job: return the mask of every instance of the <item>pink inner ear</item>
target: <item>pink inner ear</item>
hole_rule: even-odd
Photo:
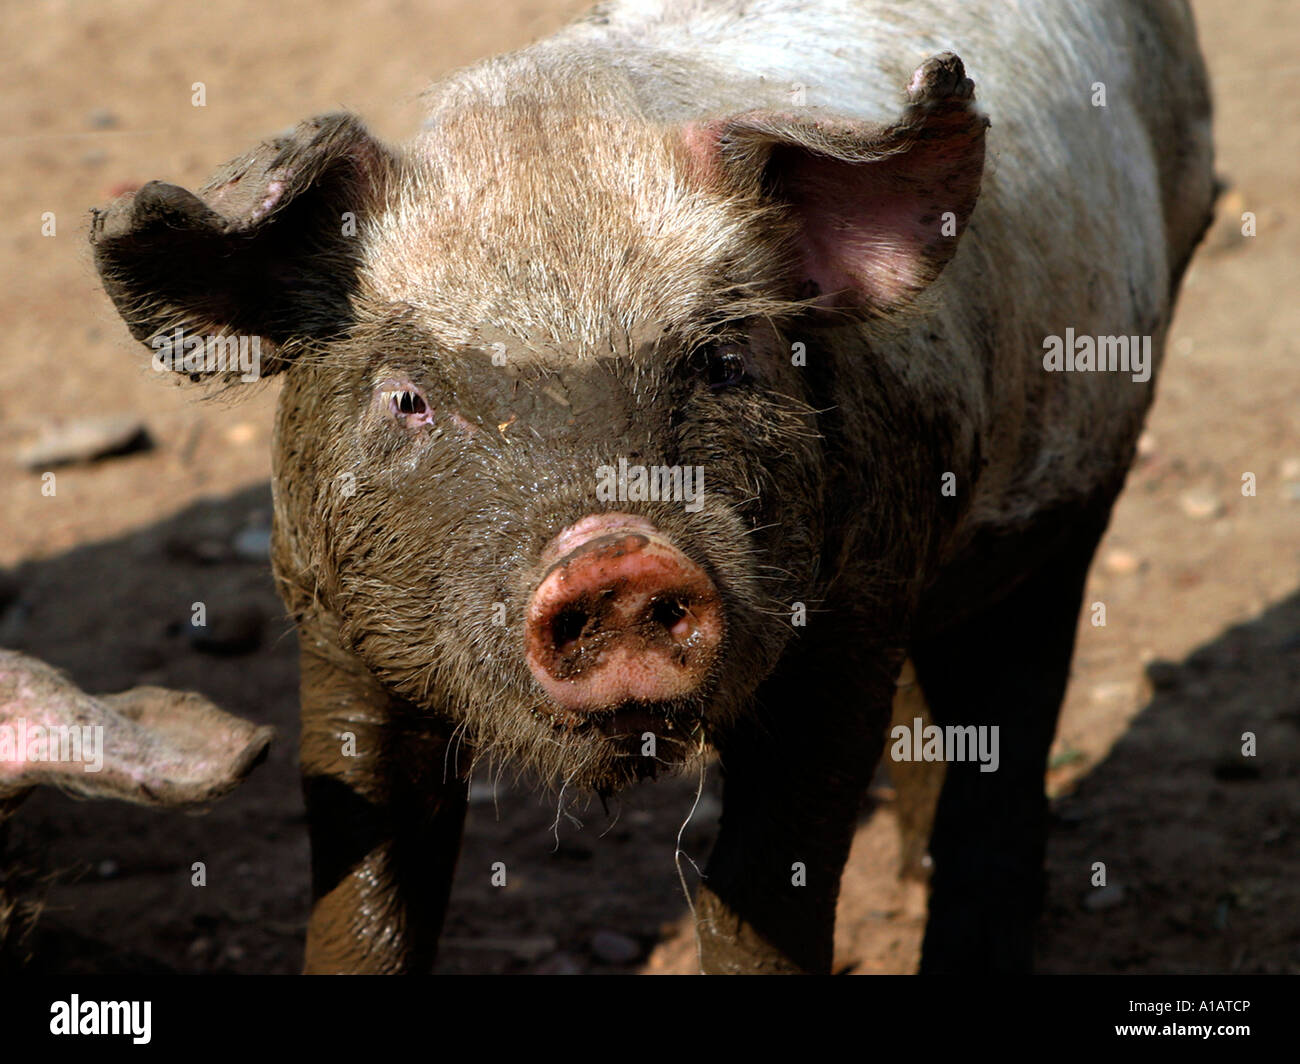
[[[932,282],[952,256],[977,198],[983,165],[985,120],[962,105],[935,108],[904,125],[886,128],[843,122],[834,124],[836,148],[849,143],[871,162],[820,153],[805,142],[808,119],[786,114],[750,114],[725,122],[691,124],[682,133],[692,178],[709,185],[720,184],[728,168],[722,144],[743,145],[745,140],[770,149],[754,156],[764,161],[764,184],[789,205],[801,223],[796,240],[806,279],[837,302],[888,310],[906,303]],[[819,132],[828,128],[824,122],[813,122]]]
[[[930,284],[950,259],[975,203],[983,166],[983,127],[953,130],[948,137],[918,141],[902,152],[874,162],[847,162],[797,149],[777,149],[772,161],[802,222],[800,248],[809,278],[825,293],[848,292],[850,303],[862,299],[883,309],[906,302]]]
[[[902,303],[924,287],[930,279],[929,249],[939,238],[942,212],[926,202],[925,188],[894,159],[870,164],[854,164],[807,154],[791,168],[789,179],[793,206],[803,220],[797,241],[808,278],[826,295],[849,292],[850,302],[856,302],[852,293],[860,293],[872,303],[886,306]]]

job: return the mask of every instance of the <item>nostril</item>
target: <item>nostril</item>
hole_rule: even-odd
[[[584,610],[569,608],[560,611],[551,622],[552,644],[557,651],[562,654],[571,649],[579,642],[588,623],[588,615]]]
[[[673,598],[662,598],[652,601],[650,615],[653,623],[665,629],[673,639],[681,640],[690,635],[693,630],[688,609],[680,600]]]
[[[703,695],[721,653],[724,621],[719,592],[706,572],[645,521],[624,515],[586,517],[563,531],[542,553],[546,568],[529,601],[524,634],[524,655],[533,678],[552,702],[572,711],[596,713],[628,703],[659,704]]]

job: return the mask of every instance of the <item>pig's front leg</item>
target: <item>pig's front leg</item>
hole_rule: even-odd
[[[467,783],[457,775],[456,757],[448,749],[450,725],[389,696],[367,672],[303,633],[301,766],[311,834],[313,900],[304,968],[307,973],[380,973],[427,972],[433,963],[459,847],[467,796]]]
[[[829,690],[823,673],[800,670],[796,681],[772,685],[762,695],[763,711],[717,744],[725,780],[722,827],[696,898],[701,967],[705,973],[825,973],[831,969],[835,912],[841,874],[849,850],[862,797],[880,755],[893,692],[886,665],[868,670],[880,679],[870,691]],[[841,660],[839,672],[852,675]]]

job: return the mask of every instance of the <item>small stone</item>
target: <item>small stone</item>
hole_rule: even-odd
[[[192,958],[198,958],[210,953],[213,947],[214,943],[213,939],[207,936],[199,936],[192,941],[187,949],[187,954]]]
[[[1141,566],[1141,561],[1137,555],[1130,551],[1118,547],[1108,552],[1103,561],[1103,565],[1108,572],[1117,575],[1128,575],[1137,571]]]
[[[206,626],[190,626],[190,642],[195,649],[206,654],[233,656],[248,653],[256,649],[260,644],[264,619],[261,610],[252,604],[228,608],[208,608]]]
[[[101,130],[115,128],[119,123],[118,117],[106,108],[98,108],[87,114],[87,123],[93,129]]]
[[[96,873],[102,879],[109,879],[115,877],[120,870],[120,866],[115,860],[109,859],[104,859],[99,862],[96,867]]]
[[[245,444],[254,441],[257,434],[257,427],[251,422],[239,422],[227,428],[223,434],[225,441],[234,444]]]
[[[236,534],[232,542],[232,548],[236,557],[243,561],[258,562],[267,562],[270,556],[271,529],[254,527],[245,529]]]
[[[1092,701],[1100,703],[1115,701],[1131,697],[1134,693],[1133,684],[1125,681],[1114,681],[1097,684],[1093,687],[1091,693]]]
[[[1225,511],[1222,501],[1211,492],[1201,489],[1193,489],[1182,494],[1179,501],[1180,507],[1187,516],[1196,520],[1208,520],[1219,516]]]
[[[152,448],[152,443],[144,424],[134,417],[122,415],[112,415],[101,417],[90,417],[76,421],[47,427],[36,440],[18,451],[18,463],[30,471],[40,472],[59,466],[131,453]]]
[[[1157,439],[1148,431],[1143,431],[1139,437],[1136,446],[1136,452],[1138,459],[1147,460],[1155,456],[1158,451]]]
[[[614,965],[626,965],[635,962],[642,954],[642,948],[635,940],[618,932],[603,930],[594,933],[591,942],[591,949],[594,956],[603,963]]]
[[[1126,892],[1123,886],[1119,884],[1110,884],[1094,889],[1086,893],[1081,900],[1082,907],[1088,912],[1099,912],[1113,909],[1123,904],[1126,899]]]
[[[1300,480],[1300,457],[1293,457],[1285,460],[1281,463],[1280,470],[1281,479],[1286,480]]]

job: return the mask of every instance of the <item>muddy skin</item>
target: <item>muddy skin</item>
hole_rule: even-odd
[[[256,334],[265,342],[261,372],[282,377],[275,436],[273,568],[302,649],[302,764],[312,832],[314,898],[307,971],[422,972],[433,963],[474,763],[519,765],[550,785],[598,795],[716,751],[726,783],[721,833],[699,893],[701,967],[708,972],[826,972],[839,878],[861,798],[880,757],[898,677],[909,654],[936,722],[1000,725],[1009,736],[997,780],[951,765],[934,820],[934,910],[923,965],[930,970],[1019,970],[1028,966],[1040,885],[1043,767],[1068,667],[1083,575],[1126,471],[1152,390],[1120,378],[1043,372],[1040,342],[1068,325],[1081,334],[1151,334],[1158,362],[1180,274],[1208,219],[1213,197],[1205,83],[1186,7],[1175,2],[1077,20],[1070,4],[1051,5],[1051,27],[1085,54],[1143,55],[1146,92],[1111,106],[1107,124],[1081,120],[1071,86],[1085,75],[1028,24],[997,35],[974,14],[836,0],[779,11],[722,0],[711,22],[670,0],[661,19],[616,3],[534,48],[460,72],[430,91],[427,130],[400,149],[380,144],[349,114],[315,118],[230,164],[198,195],[156,182],[96,213],[90,234],[103,284],[135,336]],[[704,469],[701,502],[597,499],[597,470],[619,463]],[[765,42],[823,76],[808,107],[791,107],[781,71],[755,81],[751,62],[718,57],[734,41]],[[990,73],[987,95],[936,41],[939,23]],[[1011,648],[1037,647],[1034,671],[1004,674]],[[202,366],[180,374],[233,387],[233,372]]]

